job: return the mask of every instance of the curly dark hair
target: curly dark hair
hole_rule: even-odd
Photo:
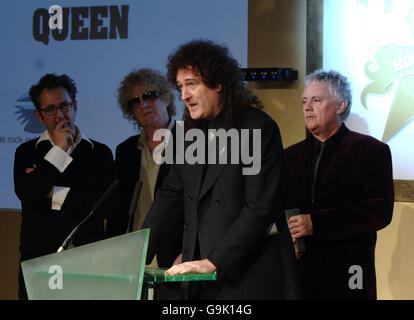
[[[249,106],[255,106],[261,109],[263,106],[258,98],[247,86],[242,80],[241,71],[238,63],[231,55],[227,47],[223,45],[219,45],[209,40],[194,40],[180,46],[177,51],[168,56],[167,73],[167,78],[172,84],[176,85],[176,77],[179,70],[191,68],[191,70],[199,75],[206,86],[213,89],[220,85],[222,88],[220,92],[220,102],[222,106],[227,125],[233,127],[237,119],[246,111]],[[200,120],[192,120],[186,107],[183,117],[188,128],[195,127],[199,127]]]
[[[140,85],[144,87],[148,90],[155,90],[159,92],[161,98],[165,98],[170,102],[167,107],[167,111],[170,118],[176,114],[174,99],[173,88],[164,75],[163,75],[158,71],[148,68],[142,68],[144,69],[134,70],[124,77],[118,90],[118,103],[123,113],[124,118],[136,121],[133,110],[128,105],[128,101],[130,98],[130,92],[135,86]],[[140,127],[139,123],[136,124]]]
[[[46,74],[40,79],[38,84],[34,85],[30,88],[29,94],[33,103],[38,110],[40,109],[40,98],[41,92],[45,89],[52,90],[50,89],[64,88],[68,93],[73,103],[76,99],[77,89],[74,81],[67,75],[63,74],[59,76],[55,74]]]

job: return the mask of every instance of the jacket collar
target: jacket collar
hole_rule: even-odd
[[[346,124],[342,123],[339,129],[328,139],[324,142],[328,145],[334,145],[341,141],[344,136],[350,131],[345,125]],[[311,134],[309,134],[305,141],[313,146],[314,145],[316,141],[317,141],[321,142],[317,139]]]

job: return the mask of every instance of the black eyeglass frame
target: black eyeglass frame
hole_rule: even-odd
[[[155,91],[150,91],[143,93],[138,96],[132,98],[127,102],[127,106],[132,109],[134,104],[140,105],[141,101],[154,101],[160,97],[160,93],[158,91],[154,90]]]
[[[40,108],[39,106],[39,110],[45,112],[47,115],[52,116],[57,114],[58,110],[62,111],[63,113],[67,113],[71,111],[73,107],[73,102],[69,102],[63,101],[59,106],[51,105],[50,105],[45,108]]]

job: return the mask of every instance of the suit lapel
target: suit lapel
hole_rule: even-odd
[[[211,130],[217,130],[222,128],[226,128],[226,125],[224,116],[221,112],[217,117],[212,120],[208,128],[208,129],[212,129],[207,133],[206,142],[206,146],[212,141],[216,141],[217,148],[214,148],[215,151],[216,161],[217,164],[206,164],[205,173],[203,182],[201,186],[200,194],[198,199],[200,200],[213,186],[224,169],[227,164],[231,159],[230,146],[228,142],[226,142],[226,146],[224,150],[220,150],[220,148],[216,139],[216,134]],[[219,164],[219,155],[223,154],[224,152],[227,153],[227,159],[226,164]]]
[[[206,169],[206,173],[204,181],[203,181],[200,193],[199,199],[201,200],[201,199],[211,188],[215,183],[218,178],[226,165],[224,164],[218,164],[216,165],[208,165]]]
[[[135,151],[131,154],[130,162],[131,160],[131,168],[135,168],[135,170],[136,170],[134,174],[130,174],[130,176],[134,182],[134,183],[139,179],[140,179],[140,172],[141,152],[142,152],[138,147],[139,136],[138,134],[136,141],[134,141],[134,147],[135,148],[131,149]]]
[[[199,199],[200,189],[201,189],[201,185],[203,181],[205,166],[207,165],[197,163],[193,164],[189,164],[184,158],[184,163],[183,167],[185,172],[184,174],[188,183],[188,189],[194,199]],[[184,141],[183,158],[187,149],[187,148],[194,142]],[[175,156],[178,157],[178,155]]]
[[[196,164],[194,165],[190,165],[190,171],[189,169],[190,176],[194,177],[194,185],[193,185],[196,199],[201,199],[201,190],[203,182],[204,172],[205,169],[206,171],[206,165],[204,164]]]
[[[312,143],[310,140],[306,145],[305,149],[304,150],[304,155],[302,159],[305,162],[303,166],[301,166],[305,168],[305,172],[303,172],[301,176],[303,180],[302,184],[308,192],[309,193],[312,185],[313,183],[313,173],[312,164],[313,148]]]

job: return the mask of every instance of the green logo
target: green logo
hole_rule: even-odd
[[[374,61],[367,62],[365,66],[365,73],[368,78],[372,80],[363,90],[361,96],[362,105],[367,109],[367,96],[370,94],[386,94],[395,90],[392,103],[383,135],[382,139],[385,143],[390,139],[413,119],[414,115],[414,48],[413,44],[414,28],[414,10],[413,1],[378,0],[357,0],[357,5],[362,16],[366,18],[369,26],[368,31],[368,38],[372,38],[379,42],[396,43],[387,45],[383,44],[376,52]]]

